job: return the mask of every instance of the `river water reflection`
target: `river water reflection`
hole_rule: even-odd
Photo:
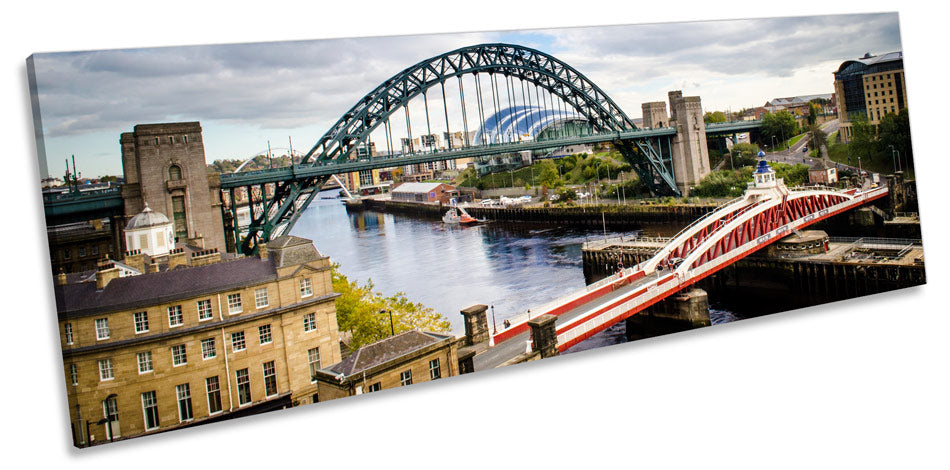
[[[403,291],[410,300],[433,308],[449,318],[455,335],[465,332],[460,310],[474,304],[494,305],[494,321],[500,326],[505,319],[525,318],[527,310],[585,286],[581,250],[584,240],[604,237],[604,231],[538,226],[485,225],[470,227],[448,226],[440,221],[368,211],[348,213],[338,199],[320,199],[313,201],[294,227],[292,234],[313,240],[318,250],[340,264],[341,271],[350,279],[364,283],[371,279],[376,290],[386,295]],[[625,342],[622,323],[575,347],[572,351]],[[677,232],[681,227],[669,225],[644,227],[647,233],[668,236]],[[729,311],[711,311],[713,324],[732,320]],[[634,236],[638,231],[614,232],[607,230],[606,236]],[[491,309],[488,313],[490,328],[493,321]]]

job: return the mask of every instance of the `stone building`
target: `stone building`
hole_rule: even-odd
[[[116,228],[109,217],[87,221],[71,223],[47,227],[47,232],[52,270],[54,274],[59,272],[74,273],[94,269],[98,260],[104,257],[113,257],[119,252],[116,243]]]
[[[904,75],[902,51],[897,51],[877,56],[867,54],[860,58],[843,62],[834,73],[835,98],[840,126],[840,136],[843,142],[850,142],[852,137],[852,120],[859,115],[863,115],[872,125],[877,125],[887,113],[897,113],[908,106],[907,99],[906,81]]]
[[[458,352],[457,340],[454,336],[410,330],[374,343],[361,347],[340,362],[320,370],[316,371],[319,399],[323,401],[356,395],[459,375]]]
[[[392,201],[427,202],[433,203],[435,202],[448,203],[452,193],[455,189],[455,187],[442,183],[402,183],[394,188],[391,193]]]
[[[130,218],[142,211],[147,203],[152,209],[169,216],[174,225],[176,241],[186,242],[206,248],[215,248],[226,251],[221,210],[220,182],[216,174],[208,175],[200,124],[196,121],[180,123],[146,124],[135,125],[133,132],[122,133],[120,139],[122,160],[125,182],[122,189],[126,217]]]
[[[162,261],[134,251],[121,264],[136,268],[120,272],[118,263],[103,262],[97,271],[72,275],[60,274],[54,287],[72,432],[77,447],[133,437],[316,401],[316,370],[341,360],[334,300],[338,295],[332,292],[329,259],[319,253],[309,240],[285,235],[266,244],[258,256],[223,260],[216,249],[187,253],[177,248]]]
[[[809,182],[813,184],[830,185],[836,183],[838,180],[837,170],[835,166],[830,164],[825,159],[816,159],[814,163],[809,170]]]

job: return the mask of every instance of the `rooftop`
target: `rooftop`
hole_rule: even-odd
[[[323,258],[309,240],[289,236],[278,238],[268,244],[269,250],[267,260],[256,257],[237,258],[199,266],[184,265],[154,273],[112,279],[102,290],[97,290],[96,271],[67,275],[66,284],[54,286],[57,312],[61,318],[77,317],[126,309],[144,307],[186,298],[241,288],[277,279],[277,269],[290,263],[301,264]]]
[[[410,182],[406,183],[402,183],[391,191],[395,193],[426,193],[434,190],[444,183],[415,183]]]
[[[367,345],[363,346],[340,362],[323,370],[334,375],[352,376],[377,366],[439,342],[449,339],[454,339],[453,336],[414,330],[410,330]]]

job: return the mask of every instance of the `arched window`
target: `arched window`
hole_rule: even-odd
[[[181,168],[177,165],[172,165],[169,169],[169,179],[172,180],[180,180],[182,177]]]

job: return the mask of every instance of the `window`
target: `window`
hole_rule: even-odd
[[[246,349],[245,339],[245,335],[243,331],[239,332],[231,333],[232,351],[234,352],[241,351]]]
[[[180,167],[176,165],[171,165],[169,168],[169,180],[177,181],[182,179],[182,172]]]
[[[264,288],[259,288],[255,290],[255,307],[259,309],[260,308],[267,307],[268,303],[267,288],[263,287]]]
[[[193,419],[193,412],[190,393],[190,387],[188,383],[175,386],[178,400],[179,421],[187,421]]]
[[[146,373],[154,371],[153,370],[152,360],[150,350],[145,352],[137,353],[137,357],[138,369],[139,374]]]
[[[99,250],[98,245],[93,245],[91,248],[91,254],[93,255],[97,255],[99,254]]]
[[[173,136],[169,136],[168,141],[169,139],[169,144],[174,144],[174,138]]]
[[[147,312],[137,312],[133,314],[134,318],[134,328],[136,334],[147,332],[149,329]]]
[[[312,280],[309,278],[305,278],[300,280],[300,289],[301,297],[308,297],[313,294],[312,287]]]
[[[105,381],[114,379],[113,370],[113,366],[111,358],[109,359],[98,360],[98,364],[100,377],[100,381]]]
[[[63,250],[63,259],[67,260],[71,258],[71,250],[67,248]]]
[[[229,312],[229,314],[235,314],[240,313],[243,311],[240,292],[233,294],[228,294],[227,297]]]
[[[187,363],[186,350],[185,345],[176,345],[171,347],[172,354],[173,366],[178,366],[183,365]]]
[[[405,371],[400,374],[400,382],[402,386],[412,385],[412,378],[411,369]]]
[[[246,368],[235,371],[238,393],[239,405],[244,405],[251,402],[251,393],[248,370]]]
[[[64,331],[66,344],[70,344],[69,345],[73,344],[73,333],[71,323],[65,323],[64,326]]]
[[[271,324],[259,326],[259,336],[260,344],[267,344],[272,342]]]
[[[159,425],[159,420],[156,396],[155,391],[148,391],[150,392],[141,393],[145,428],[148,431],[157,428]]]
[[[168,313],[169,327],[175,327],[183,325],[183,319],[181,305],[175,305],[167,308]]]
[[[439,359],[437,358],[430,361],[429,360],[430,379],[437,379],[441,378],[440,363]]]
[[[175,234],[176,239],[180,240],[184,240],[188,237],[187,217],[184,196],[172,196],[172,211]]]
[[[309,313],[304,315],[304,331],[307,332],[316,330],[315,313]]]
[[[218,376],[214,376],[206,378],[206,386],[208,401],[209,414],[213,414],[222,411],[220,389]]]
[[[215,338],[208,338],[201,341],[202,358],[207,359],[216,358]]]
[[[369,385],[367,389],[367,393],[377,392],[381,390],[381,386],[380,382],[376,382],[370,385]]]
[[[182,136],[182,143],[188,144],[188,137],[189,136],[186,135]]]
[[[311,378],[311,383],[317,382],[317,371],[321,368],[320,359],[319,348],[314,348],[309,350],[308,351],[308,360]]]
[[[83,246],[79,248],[79,257],[85,257],[86,255],[86,248],[87,247]]]
[[[199,321],[207,320],[212,318],[212,308],[210,299],[203,300],[199,300],[197,303],[198,313],[198,317]]]
[[[73,386],[78,385],[78,372],[76,364],[70,364],[70,372],[71,382]]]
[[[265,390],[265,396],[270,397],[278,394],[275,364],[273,360],[262,364]]]
[[[95,320],[97,340],[102,340],[110,338],[110,331],[108,325],[108,320],[105,318]]]

